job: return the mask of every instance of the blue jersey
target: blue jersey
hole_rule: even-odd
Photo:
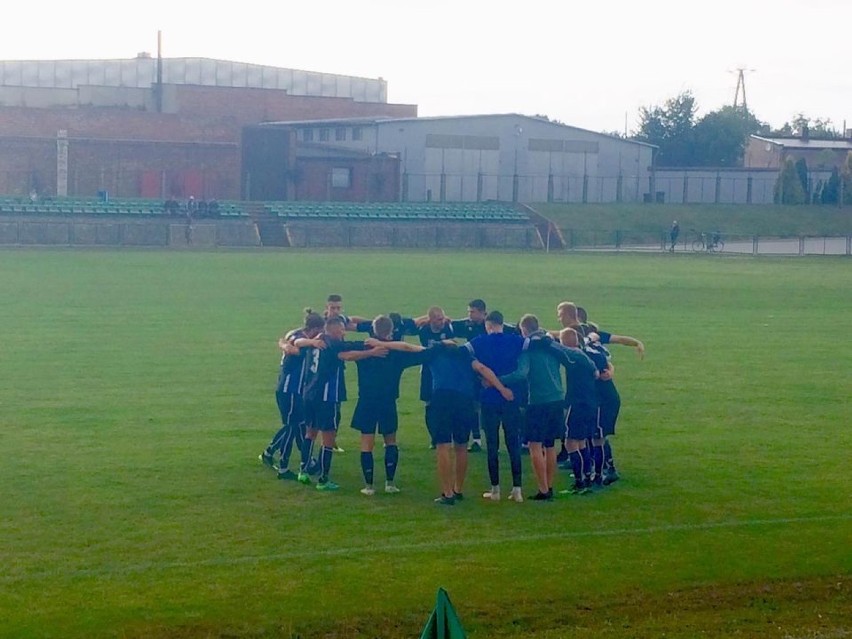
[[[463,346],[478,360],[493,371],[498,377],[511,373],[518,368],[518,360],[524,348],[525,339],[520,336],[503,332],[480,335]],[[488,387],[480,390],[480,401],[484,404],[502,404],[507,402],[494,387]],[[526,393],[526,385],[522,382],[517,382],[509,386],[519,401]]]
[[[477,379],[476,375],[472,368],[473,357],[467,349],[450,346],[437,345],[428,349],[423,354],[425,361],[424,369],[427,364],[431,374],[431,389],[433,393],[437,391],[453,391],[474,399]]]
[[[303,349],[305,358],[305,368],[303,394],[305,401],[338,402],[347,401],[344,373],[344,362],[337,357],[339,353],[352,350],[365,350],[364,342],[333,341],[323,334],[319,338],[326,342],[326,348],[320,349],[310,347]]]
[[[451,324],[447,323],[437,331],[433,330],[430,324],[427,323],[419,328],[418,333],[419,340],[421,345],[428,348],[445,340],[453,339],[454,335]],[[424,365],[421,370],[420,400],[426,402],[430,401],[432,390],[432,378],[429,366]]]

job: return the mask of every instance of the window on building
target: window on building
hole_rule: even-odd
[[[323,128],[319,130],[319,140],[323,142],[325,142],[329,141],[330,137],[330,132],[328,128]]]
[[[331,186],[334,188],[351,188],[351,169],[349,168],[335,167],[337,168],[332,168],[331,177]]]
[[[352,140],[354,141],[358,141],[362,140],[362,131],[361,127],[353,127],[352,132]]]
[[[335,131],[335,141],[346,141],[346,127],[337,127]]]
[[[314,138],[313,131],[313,129],[308,128],[303,130],[303,141],[308,142],[312,142]]]

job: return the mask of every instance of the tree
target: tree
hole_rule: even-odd
[[[832,171],[831,175],[823,187],[820,196],[821,204],[837,204],[839,199],[840,185],[841,178],[838,169],[835,167]]]
[[[800,112],[793,117],[790,121],[786,122],[779,128],[770,130],[770,135],[778,137],[801,137],[806,129],[809,138],[826,140],[842,138],[842,133],[835,129],[830,118],[822,118],[820,117],[812,118]]]
[[[704,115],[695,125],[693,130],[694,150],[694,166],[724,166],[728,167],[741,165],[746,145],[749,135],[756,133],[766,126],[752,113],[728,105]]]
[[[805,204],[805,193],[798,173],[796,167],[791,159],[787,159],[776,183],[774,191],[775,204]]]
[[[640,108],[640,123],[637,139],[659,146],[657,163],[664,166],[689,166],[694,164],[693,130],[697,108],[692,92],[686,91],[667,100],[663,106],[645,107]]]
[[[803,158],[799,158],[795,163],[795,168],[802,187],[806,203],[810,203],[809,174],[806,160]]]

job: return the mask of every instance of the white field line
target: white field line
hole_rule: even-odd
[[[489,545],[583,538],[618,537],[678,532],[709,531],[753,527],[774,527],[799,524],[852,521],[852,514],[802,517],[770,518],[687,524],[676,524],[636,528],[618,528],[598,530],[540,533],[500,537],[452,539],[414,543],[389,544],[394,553],[407,552],[412,553]],[[0,576],[0,583],[10,583],[43,579],[100,576],[117,576],[150,572],[263,563],[321,557],[332,557],[362,554],[371,555],[377,550],[375,545],[362,545],[324,549],[315,548],[277,553],[231,557],[226,556],[188,561],[157,561],[64,571],[52,570]]]

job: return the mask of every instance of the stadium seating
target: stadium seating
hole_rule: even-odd
[[[529,224],[529,217],[509,203],[485,203],[469,202],[447,203],[416,203],[410,202],[396,203],[308,202],[270,202],[265,205],[266,210],[284,220],[304,221],[330,219],[354,221],[425,221]]]
[[[8,197],[0,197],[0,214],[13,215],[54,216],[93,216],[152,217],[169,217],[162,200],[146,199],[112,199],[106,202],[97,199],[63,198],[33,202],[25,197]],[[195,215],[199,217],[237,218],[248,217],[240,202],[217,202],[217,214],[201,211]],[[185,210],[181,209],[171,217],[180,217],[185,215]]]
[[[290,201],[258,203],[253,206],[238,202],[227,201],[218,203],[217,214],[198,212],[195,218],[250,218],[248,211],[262,211],[283,221],[314,221],[329,220],[403,222],[416,221],[530,224],[528,216],[510,203],[486,203],[470,202],[436,203],[401,202],[382,203]],[[139,218],[164,218],[169,216],[162,200],[146,199],[112,199],[107,202],[95,199],[63,198],[34,202],[25,197],[0,197],[0,214],[55,217],[68,216],[115,216]],[[186,215],[182,203],[181,208],[170,216],[176,218]]]

